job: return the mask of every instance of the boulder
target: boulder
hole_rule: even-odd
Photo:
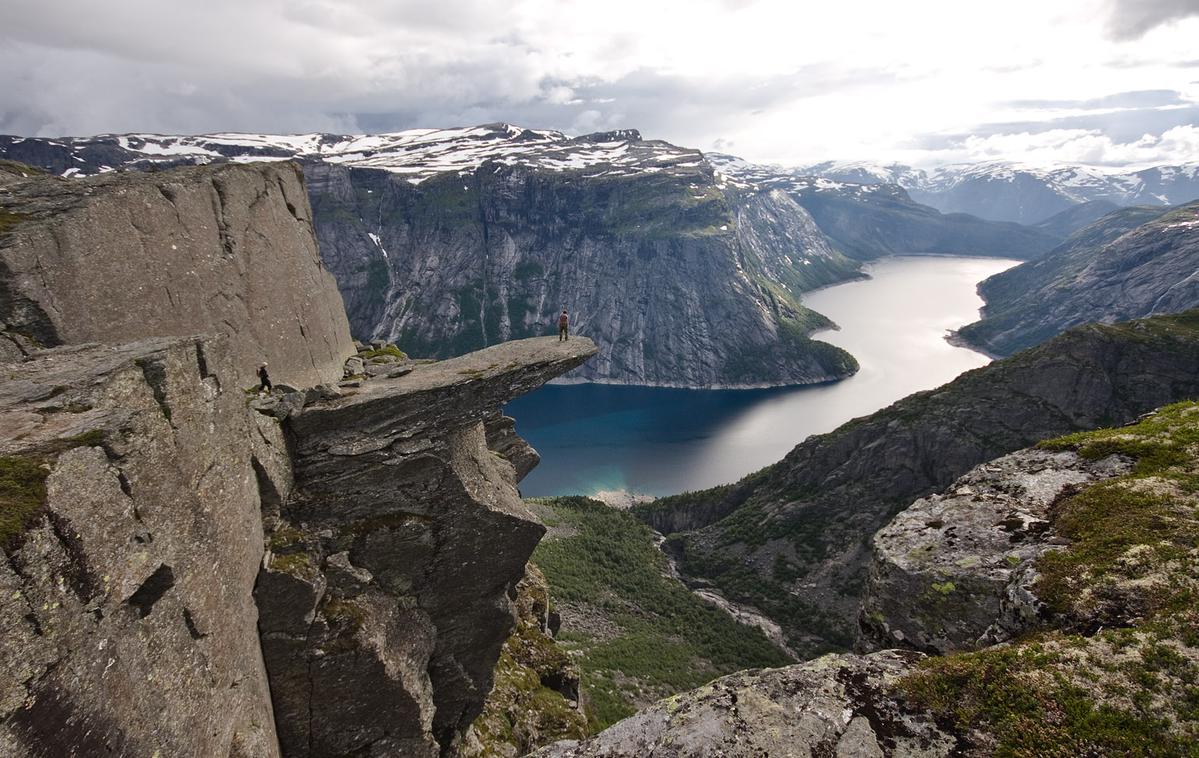
[[[908,647],[932,653],[979,648],[1016,637],[1040,624],[1044,608],[1032,589],[1037,576],[1033,563],[1044,553],[1059,547],[1049,525],[1049,508],[1059,497],[1087,484],[1128,472],[1132,462],[1118,455],[1092,461],[1072,452],[1052,452],[1031,448],[1010,454],[976,467],[953,483],[944,493],[917,500],[874,536],[869,578],[859,620],[864,648]]]
[[[886,651],[866,656],[830,655],[803,664],[777,669],[739,672],[716,680],[701,688],[668,698],[586,740],[560,742],[530,754],[539,758],[578,758],[636,756],[643,758],[697,758],[720,755],[724,758],[833,756],[844,758],[896,756],[927,757],[957,755],[957,739],[926,714],[910,709],[892,687],[922,656],[916,652]]]

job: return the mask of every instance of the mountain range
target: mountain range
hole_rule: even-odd
[[[1135,171],[1108,170],[1085,166],[1040,167],[996,161],[944,166],[926,170],[905,165],[858,162],[827,161],[792,169],[799,175],[817,176],[836,181],[875,185],[896,184],[908,191],[913,199],[946,213],[965,212],[985,219],[1035,224],[1076,205],[1096,201],[1106,201],[1118,206],[1139,205],[1175,205],[1199,198],[1199,162],[1152,167]]]
[[[69,178],[125,170],[153,171],[190,164],[296,161],[303,167],[322,257],[338,283],[355,337],[395,342],[414,354],[442,359],[506,340],[548,333],[563,308],[571,313],[576,331],[596,339],[600,353],[566,379],[686,387],[745,387],[816,383],[844,378],[857,369],[852,355],[809,336],[832,322],[801,304],[804,291],[855,278],[862,263],[890,254],[963,254],[1038,259],[1078,229],[1120,205],[1141,200],[1159,203],[1199,193],[1195,166],[1167,167],[1121,176],[1079,167],[1046,171],[990,163],[925,171],[903,166],[832,162],[797,168],[770,166],[642,138],[634,129],[571,137],[555,131],[491,124],[467,128],[421,129],[378,135],[303,134],[109,135],[81,138],[0,137],[0,155]]]
[[[551,330],[562,308],[571,312],[576,330],[595,339],[601,352],[571,379],[688,387],[735,387],[817,383],[845,377],[857,369],[852,355],[807,336],[831,322],[801,304],[802,292],[857,277],[860,263],[890,253],[963,253],[1033,258],[1061,240],[1048,232],[941,213],[912,201],[901,188],[796,181],[765,167],[643,138],[634,129],[571,137],[558,132],[495,124],[459,129],[421,129],[382,135],[113,135],[61,139],[0,137],[0,155],[68,178],[125,170],[154,171],[185,164],[297,160],[303,166],[324,262],[338,282],[356,338],[389,340],[418,355],[440,358]]]

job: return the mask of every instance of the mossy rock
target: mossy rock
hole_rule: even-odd
[[[16,548],[24,534],[37,523],[44,509],[46,496],[46,480],[49,474],[49,468],[35,459],[20,457],[0,457],[0,545],[9,554]]]

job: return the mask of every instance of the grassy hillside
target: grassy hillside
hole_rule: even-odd
[[[722,611],[698,599],[681,582],[670,577],[666,559],[654,545],[653,532],[629,515],[587,498],[573,497],[530,501],[531,506],[551,529],[532,558],[544,572],[564,621],[558,639],[579,659],[590,728],[597,730],[631,714],[639,707],[666,695],[699,686],[713,678],[739,669],[783,665],[790,660],[757,629],[740,625]]]
[[[1055,630],[982,651],[929,659],[900,685],[913,701],[963,729],[981,729],[993,739],[996,755],[1064,755],[1199,756],[1199,403],[1170,405],[1136,425],[1072,435],[1041,444],[1049,450],[1075,450],[1084,457],[1102,458],[1117,452],[1137,460],[1130,474],[1089,486],[1056,504],[1051,514],[1053,531],[1068,539],[1069,546],[1041,557],[1036,591],[1049,605]]]

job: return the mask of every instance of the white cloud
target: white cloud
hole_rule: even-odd
[[[980,133],[980,151],[1015,158],[1025,145],[981,133],[981,126],[1005,122],[1032,123],[1012,134],[1046,132],[1072,108],[1053,103],[1102,100],[1112,94],[1169,89],[1185,102],[1199,103],[1194,61],[1199,20],[1178,12],[1194,1],[1084,0],[1014,0],[998,5],[950,0],[902,3],[885,0],[814,4],[782,0],[607,0],[522,0],[495,4],[480,0],[208,0],[201,4],[174,0],[7,0],[0,30],[0,131],[28,134],[77,134],[130,131],[355,131],[455,125],[500,120],[577,132],[627,127],[690,146],[732,144],[749,159],[801,162],[841,156],[933,163],[950,155],[911,147],[920,136]],[[1038,154],[1101,155],[1127,154],[1129,138],[1098,127],[1075,139],[1034,147]],[[1164,124],[1152,133],[1157,154],[1183,160],[1193,145],[1163,135]],[[1112,41],[1112,24],[1138,30]]]
[[[1034,165],[1051,165],[1057,163],[1075,163],[1136,168],[1173,162],[1189,156],[1191,160],[1199,160],[1199,127],[1188,125],[1171,128],[1160,135],[1146,134],[1132,141],[1118,142],[1097,130],[1053,130],[1037,133],[1018,133],[1000,134],[983,137],[972,136],[965,139],[957,146],[944,151],[943,157],[956,161],[969,162],[1002,159],[1018,161]]]

